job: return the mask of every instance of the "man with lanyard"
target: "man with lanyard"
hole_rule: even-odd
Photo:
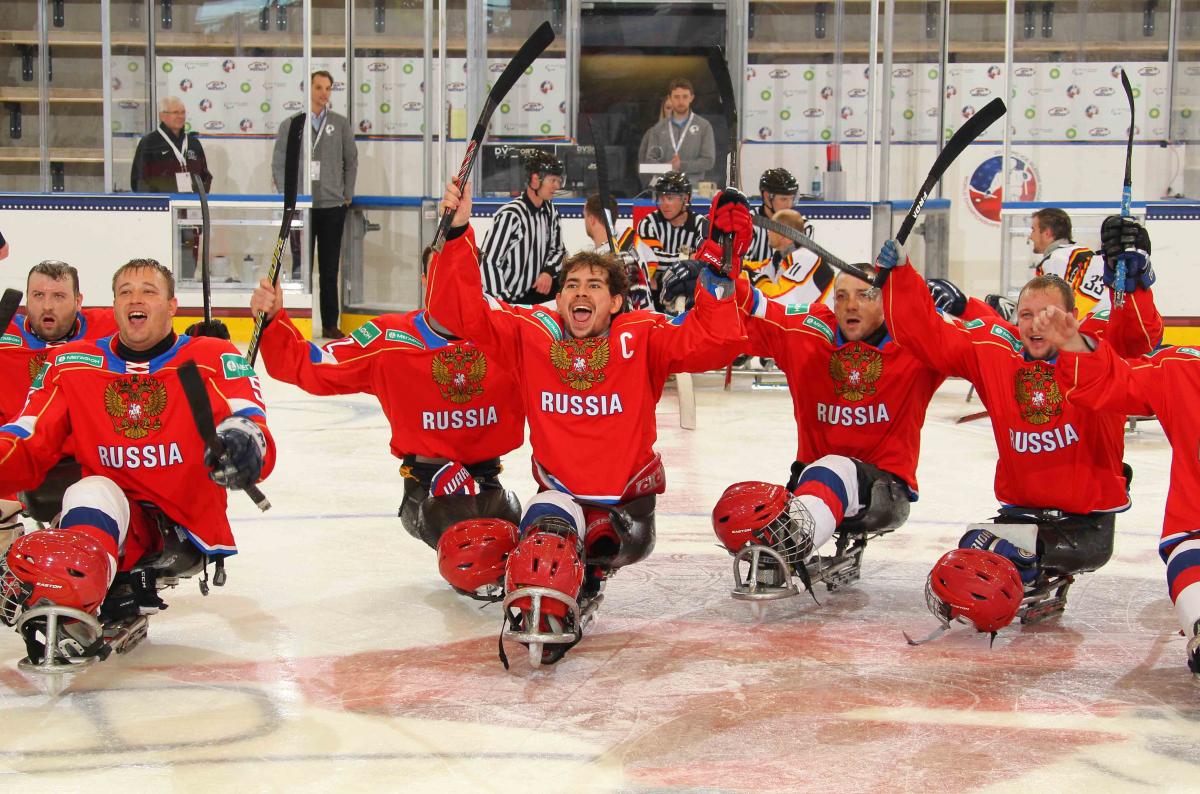
[[[322,336],[335,339],[345,337],[339,327],[339,271],[341,244],[347,209],[353,197],[357,171],[357,151],[353,132],[347,118],[328,109],[334,80],[329,72],[320,70],[312,73],[310,80],[310,114],[312,149],[310,178],[312,195],[310,256],[315,245],[319,272],[320,309]],[[287,131],[290,127],[290,120],[281,125],[275,144],[272,161],[272,173],[277,190],[283,186]],[[299,260],[297,247],[293,246],[293,260]]]
[[[715,144],[711,124],[691,110],[694,94],[691,82],[683,78],[676,78],[670,83],[668,101],[671,112],[647,131],[643,137],[639,150],[639,163],[650,164],[669,164],[672,171],[681,172],[696,182],[706,178],[708,171],[713,168],[715,161]]]
[[[178,193],[192,193],[191,175],[196,174],[202,179],[206,193],[212,188],[212,176],[207,167],[204,150],[198,137],[185,131],[186,111],[179,97],[169,96],[159,100],[159,127],[139,140],[131,167],[131,190],[135,192]],[[191,255],[183,257],[181,275],[183,279],[192,279],[195,272],[198,235],[195,228],[181,229],[181,251]]]

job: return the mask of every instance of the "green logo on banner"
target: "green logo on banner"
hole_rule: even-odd
[[[232,380],[245,377],[254,377],[256,373],[244,358],[239,353],[227,353],[221,355],[222,368],[224,376],[226,380]]]
[[[826,128],[821,131],[820,135],[821,139],[827,141],[831,139],[832,135],[831,130]]]
[[[906,108],[903,113],[904,119],[908,120],[912,120],[914,116],[914,111],[910,108]]]
[[[289,62],[285,62],[282,67],[282,71],[286,74],[290,74],[293,70],[293,65]]]
[[[420,339],[406,332],[394,329],[389,329],[384,336],[387,341],[392,341],[410,345],[422,349],[426,347]]]
[[[251,90],[251,84],[248,82],[244,82],[240,84],[240,89],[242,93],[249,93]]]
[[[1153,119],[1157,119],[1161,115],[1161,111],[1158,107],[1154,107],[1149,110],[1149,117]]]
[[[540,129],[543,134],[549,134],[551,131],[551,125],[548,123],[543,123],[540,128]]]
[[[384,114],[390,113],[391,107],[389,103],[383,102],[380,106],[380,112]]]
[[[530,66],[525,69],[524,74],[527,75],[531,75],[533,72],[532,66]]]
[[[381,335],[381,332],[373,322],[369,321],[350,334],[351,336],[360,346],[365,347]]]
[[[366,94],[370,93],[371,87],[369,83],[362,83],[359,89],[361,93]]]
[[[1027,108],[1024,112],[1024,116],[1028,119],[1032,119],[1036,117],[1036,112],[1034,108]]]
[[[414,69],[413,65],[410,63],[406,63],[402,66],[402,70],[404,74],[409,74],[413,73]]]
[[[510,106],[506,103],[502,103],[500,107],[501,114],[506,114],[510,112]]]
[[[71,363],[77,363],[99,368],[103,366],[103,357],[99,355],[88,354],[84,353],[66,353],[60,355],[55,359],[55,363],[59,365],[63,365]]]
[[[1181,116],[1186,119],[1191,117],[1193,111],[1189,108],[1185,108],[1181,110]]]
[[[162,70],[167,73],[170,73],[173,69],[173,65],[170,61],[165,61],[162,66]]]
[[[1069,139],[1074,139],[1078,134],[1076,128],[1068,128],[1065,133],[1066,137]]]
[[[937,79],[938,75],[938,70],[931,68],[928,72],[928,79]]]
[[[803,76],[804,80],[811,81],[815,79],[815,72],[810,69],[804,71]]]
[[[265,113],[270,111],[271,106],[269,102],[264,101],[260,105],[260,111]]]
[[[791,115],[790,109],[783,109],[779,115],[780,119],[785,121],[790,119]]]
[[[760,98],[764,101],[770,100],[772,96],[772,92],[767,89],[763,89],[760,94]]]
[[[139,64],[135,62],[128,62],[127,67],[128,71],[133,72],[137,72],[139,69]]]
[[[1061,75],[1061,71],[1058,67],[1050,69],[1049,76],[1053,79],[1058,79]]]

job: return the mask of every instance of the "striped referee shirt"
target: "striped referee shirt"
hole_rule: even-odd
[[[697,251],[707,236],[707,218],[693,213],[689,208],[687,220],[677,228],[667,221],[660,210],[656,210],[642,219],[637,228],[637,234],[641,239],[653,252],[661,264],[689,258]],[[686,254],[681,254],[686,248]]]
[[[494,215],[494,221],[483,242],[480,260],[484,288],[487,293],[506,302],[513,302],[529,292],[540,274],[544,272],[557,278],[565,253],[562,238],[559,213],[550,201],[545,201],[540,208],[534,206],[526,192],[501,208]]]
[[[747,262],[764,262],[772,257],[773,252],[769,244],[768,232],[764,229],[756,226],[753,230],[753,237],[749,248],[743,259]],[[768,217],[764,207],[760,206],[756,214]]]

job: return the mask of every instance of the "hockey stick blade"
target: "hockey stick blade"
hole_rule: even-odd
[[[0,334],[5,333],[8,326],[11,322],[19,309],[23,296],[22,292],[16,289],[6,288],[0,300]]]
[[[1006,106],[1000,98],[995,98],[977,112],[958,129],[946,144],[935,160],[927,176],[895,236],[896,241],[903,245],[909,235],[931,192],[949,167],[975,139],[981,136],[983,132],[1006,113]],[[882,270],[875,281],[876,287],[882,287],[886,282],[889,270]]]
[[[203,379],[194,361],[185,361],[178,369],[178,376],[199,435],[216,458],[224,453],[224,446],[217,434],[211,405]],[[250,484],[243,489],[261,511],[267,511],[271,506],[269,501],[256,485]]]
[[[555,36],[551,24],[547,21],[542,23],[524,43],[499,77],[489,92],[470,140],[455,183],[464,190],[483,141],[490,118],[519,78],[554,40]],[[436,231],[432,246],[435,251],[441,251],[454,214],[454,210],[448,210],[443,214]]]
[[[872,283],[872,276],[857,265],[848,263],[825,249],[809,237],[785,224],[757,213],[751,219],[755,226],[780,235],[794,243],[798,246],[818,255],[825,262],[836,269],[868,283]]]
[[[304,126],[307,118],[307,114],[297,114],[292,120],[286,142],[284,172],[283,216],[268,272],[268,278],[272,286],[277,283],[282,262],[283,253],[289,239],[298,193],[300,164]],[[266,314],[259,314],[255,319],[255,324],[246,356],[247,361],[252,368],[256,363],[262,332],[266,324]]]
[[[206,326],[211,326],[212,320],[210,260],[211,226],[210,210],[207,193],[200,175],[192,172],[191,179],[194,190],[198,194],[201,210],[202,225],[201,230],[201,250],[200,261],[203,310],[203,320]]]

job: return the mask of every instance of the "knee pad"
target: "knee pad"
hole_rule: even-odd
[[[520,522],[520,532],[522,537],[536,531],[574,537],[579,546],[578,552],[582,553],[582,541],[586,524],[582,509],[574,498],[561,492],[550,490],[538,494],[529,501]]]
[[[63,529],[75,529],[93,534],[105,546],[116,562],[119,558],[130,524],[130,507],[128,499],[122,490],[109,478],[94,475],[83,478],[66,489],[63,495],[59,527]]]
[[[498,590],[505,576],[507,559],[518,543],[517,528],[512,522],[496,518],[475,518],[455,523],[442,533],[437,543],[439,572],[448,583],[458,591],[474,597],[483,597],[489,599],[498,593],[481,592],[488,589]]]
[[[970,530],[961,537],[958,545],[960,549],[978,549],[994,552],[1007,559],[1014,564],[1024,585],[1032,583],[1037,577],[1038,567],[1036,554],[1019,547],[1005,538],[1001,538],[987,530],[975,528]]]
[[[520,502],[510,490],[488,488],[475,495],[451,495],[426,498],[417,505],[414,511],[415,532],[408,530],[432,548],[438,549],[440,537],[451,527],[461,522],[473,519],[499,519],[515,525],[520,521]]]

